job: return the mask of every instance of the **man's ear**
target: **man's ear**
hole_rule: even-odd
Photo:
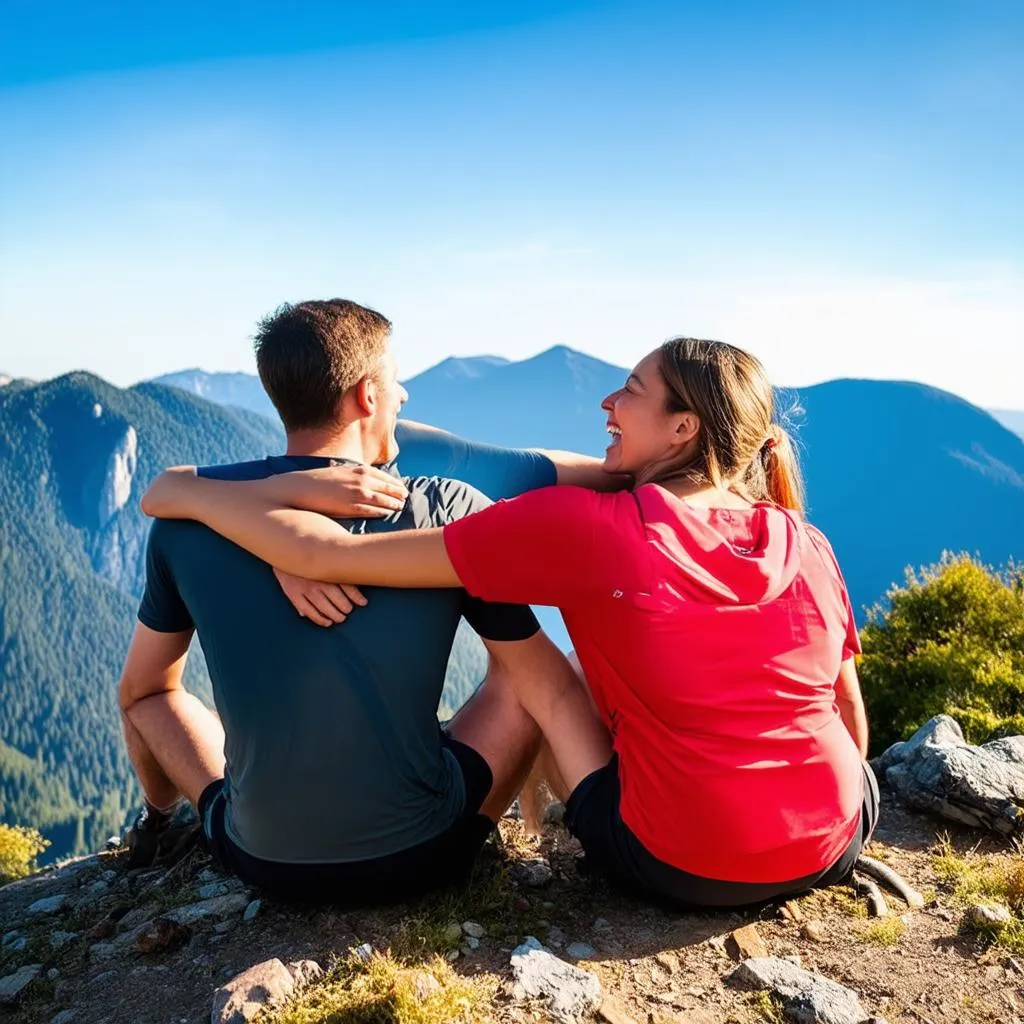
[[[373,376],[368,374],[358,381],[354,390],[354,396],[361,414],[369,416],[375,412],[377,400],[377,387]]]

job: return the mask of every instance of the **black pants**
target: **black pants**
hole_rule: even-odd
[[[223,780],[211,783],[200,797],[198,809],[207,849],[222,868],[275,899],[291,902],[331,903],[346,909],[400,902],[468,879],[481,848],[495,825],[479,811],[490,790],[493,776],[484,758],[472,748],[446,735],[442,741],[459,763],[463,774],[466,797],[464,812],[446,831],[423,843],[395,853],[367,860],[330,863],[299,863],[270,861],[252,856],[232,841],[225,828],[226,797]],[[315,817],[309,827],[316,828]]]
[[[870,767],[864,762],[864,800],[861,812],[861,827],[847,848],[833,864],[823,871],[801,878],[775,883],[748,883],[710,879],[688,873],[655,858],[624,823],[619,812],[620,798],[618,760],[616,755],[606,766],[592,773],[580,782],[567,801],[565,819],[570,832],[579,839],[586,854],[588,867],[604,876],[619,888],[650,901],[678,908],[711,908],[755,905],[844,882],[852,873],[856,859],[870,838],[878,819],[879,795],[877,782]]]

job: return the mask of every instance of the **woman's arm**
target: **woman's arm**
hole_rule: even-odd
[[[326,515],[353,516],[352,492],[339,485],[339,469],[283,474],[256,481],[236,482],[197,477],[190,466],[166,471],[153,482],[142,501],[143,512],[154,517],[196,519],[283,572],[311,579],[360,585],[372,584],[406,588],[427,587],[453,587],[461,585],[446,551],[441,529],[396,531],[388,534],[354,535]],[[393,488],[392,509],[404,505],[404,486],[390,477]],[[313,507],[323,513],[304,511],[301,507]]]
[[[844,725],[856,744],[862,758],[867,758],[869,737],[867,718],[854,658],[850,657],[842,662],[835,688],[837,705]]]

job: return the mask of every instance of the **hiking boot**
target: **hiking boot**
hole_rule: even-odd
[[[166,815],[145,804],[125,834],[125,844],[128,848],[127,869],[133,869],[169,865],[179,860],[199,844],[201,837],[201,827],[195,810],[187,803],[183,802],[174,812]]]

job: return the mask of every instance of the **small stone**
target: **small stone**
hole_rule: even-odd
[[[292,976],[297,990],[301,990],[322,977],[324,972],[319,963],[312,960],[306,959],[288,963],[286,968]]]
[[[166,952],[180,947],[191,937],[191,929],[165,916],[141,926],[133,935],[133,947],[135,952],[144,955],[148,955],[159,952]]]
[[[426,1003],[432,995],[441,990],[441,983],[429,972],[422,970],[415,970],[410,978],[410,989],[419,1003]]]
[[[451,949],[444,954],[444,958],[449,962],[453,963],[458,959],[460,955],[460,951],[457,949]]]
[[[105,869],[99,877],[109,885],[113,884],[118,878],[118,873],[111,869]]]
[[[553,879],[553,871],[545,860],[539,858],[520,862],[514,867],[514,873],[519,881],[531,888],[542,888],[550,884]]]
[[[12,974],[0,979],[0,1005],[14,1005],[18,1000],[23,990],[35,980],[41,972],[42,964],[30,964],[22,967]]]
[[[198,896],[202,899],[210,899],[228,894],[230,890],[228,886],[222,881],[215,881],[201,885],[198,889]]]
[[[699,999],[705,995],[705,989],[698,986],[691,986],[686,990],[689,995]]]
[[[466,921],[461,925],[462,930],[466,935],[479,940],[486,935],[486,929],[479,923],[472,921]]]
[[[265,1009],[281,1005],[295,992],[296,984],[292,974],[279,959],[275,958],[255,965],[237,975],[214,992],[213,1002],[210,1018],[211,1024],[246,1024]]]
[[[165,918],[183,926],[188,926],[200,920],[211,917],[223,918],[244,910],[250,901],[244,893],[235,892],[173,909],[164,915]]]
[[[766,957],[770,954],[768,948],[756,925],[752,923],[735,930],[730,935],[726,943],[726,949],[734,959],[742,961],[752,957]]]
[[[669,984],[669,976],[658,967],[651,967],[651,983],[657,987],[663,988]]]
[[[234,922],[230,921],[225,921],[216,923],[213,928],[214,932],[217,936],[223,936],[232,930],[235,926]]]
[[[602,1002],[597,1012],[598,1016],[608,1024],[637,1024],[636,1020],[627,1013],[619,1002],[611,997],[606,997]]]
[[[106,970],[95,975],[89,979],[89,984],[104,984],[108,983],[113,979],[117,978],[119,972],[112,970]]]
[[[574,959],[590,959],[596,955],[596,950],[591,946],[582,942],[575,942],[566,947],[566,955]]]
[[[462,936],[462,927],[458,922],[452,921],[446,927],[444,933],[445,940],[449,943],[454,943],[460,941]]]
[[[599,932],[604,931],[610,931],[612,927],[611,923],[606,919],[602,917],[597,917],[592,924],[592,929]]]
[[[46,973],[46,979],[52,982],[55,981],[60,977],[60,973],[59,969],[55,968],[50,968]]]
[[[262,906],[262,901],[259,899],[254,899],[247,905],[243,914],[243,921],[248,922],[252,921],[260,911]]]
[[[520,897],[515,902],[515,908],[520,911],[527,911],[531,909],[531,905],[528,899]]]
[[[564,821],[565,811],[565,804],[561,801],[556,800],[548,803],[543,812],[541,821],[545,824],[560,824]]]
[[[564,931],[557,926],[553,926],[548,929],[547,936],[548,943],[556,948],[560,948],[564,945],[566,937]]]
[[[117,835],[110,835],[105,842],[105,849],[111,851],[119,849],[121,845],[121,837]]]
[[[28,914],[37,915],[35,914],[43,915],[55,913],[63,909],[68,903],[68,897],[65,893],[52,896],[40,899],[31,904],[27,909]]]
[[[721,953],[725,956],[726,950],[726,936],[718,935],[710,937],[707,941],[709,946]]]
[[[811,920],[804,923],[801,929],[801,935],[807,939],[816,942],[822,942],[826,941],[828,936],[826,928],[822,922],[817,920]]]
[[[109,891],[109,885],[106,881],[99,879],[90,884],[86,891],[89,896],[96,897],[100,896]]]
[[[516,999],[537,999],[543,1002],[551,1016],[565,1024],[573,1024],[602,1003],[601,987],[596,975],[561,960],[546,949],[532,936],[512,952],[511,963],[515,983],[513,993]]]
[[[783,904],[779,911],[779,915],[782,919],[797,922],[803,921],[803,913],[798,900],[790,900]]]
[[[3,934],[2,938],[0,938],[0,948],[5,948],[17,940],[22,935],[16,928]]]
[[[91,959],[100,961],[109,959],[115,955],[117,948],[113,942],[98,942],[89,947],[89,955]]]
[[[473,936],[467,936],[466,941],[466,946],[470,951],[474,951],[480,947],[480,940]]]
[[[370,943],[364,943],[350,950],[353,956],[364,962],[368,962],[373,957],[374,949]]]
[[[15,939],[8,947],[12,952],[22,952],[26,950],[28,945],[28,938],[22,935]]]
[[[52,948],[57,949],[61,948],[78,938],[77,933],[64,931],[54,931],[50,936],[50,944]]]
[[[674,953],[667,951],[662,951],[654,955],[655,961],[671,974],[675,973],[680,967],[678,958]]]
[[[996,933],[1000,931],[1012,922],[1012,916],[1008,908],[998,904],[976,904],[966,910],[963,919],[963,923],[969,930]]]
[[[120,932],[132,931],[157,916],[160,908],[155,904],[151,903],[132,908],[116,922],[116,930]]]
[[[71,1024],[76,1018],[76,1011],[73,1009],[65,1009],[56,1014],[51,1020],[49,1024]]]

